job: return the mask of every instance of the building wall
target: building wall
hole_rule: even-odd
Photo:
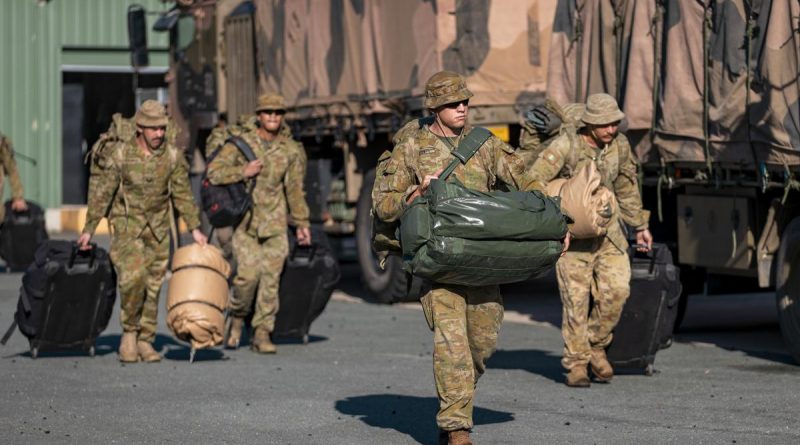
[[[48,207],[60,207],[62,180],[61,148],[62,68],[73,71],[112,70],[129,70],[126,11],[130,4],[139,3],[151,12],[163,11],[170,7],[159,0],[0,0],[0,94],[0,131],[9,137],[20,154],[36,159],[36,165],[17,157],[26,197]],[[151,48],[150,70],[166,70],[166,35],[149,31],[148,44]],[[148,14],[148,28],[152,27],[157,16]]]

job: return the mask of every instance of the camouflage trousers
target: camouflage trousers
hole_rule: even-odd
[[[235,232],[233,238],[234,253],[238,263],[237,273],[233,281],[233,294],[230,304],[230,308],[232,316],[244,318],[248,316],[255,297],[255,309],[251,324],[254,327],[261,327],[272,333],[274,327],[275,317],[279,308],[278,292],[280,278],[288,252],[288,239],[286,234],[260,239],[249,235],[242,225]]]
[[[117,273],[121,307],[120,316],[123,332],[138,332],[138,339],[152,343],[155,339],[159,294],[165,277],[169,256],[169,235],[159,241],[148,225],[138,237],[125,234],[115,234],[112,239],[110,255]]]
[[[230,227],[221,227],[213,229],[216,236],[216,240],[218,247],[222,250],[223,256],[229,263],[231,267],[231,270],[236,270],[236,262],[233,247],[233,241],[234,228],[229,226]]]
[[[556,266],[559,288],[563,307],[562,334],[565,346],[562,361],[563,368],[570,369],[588,364],[592,348],[605,349],[612,341],[612,332],[619,320],[623,306],[630,293],[630,262],[627,254],[619,249],[605,236],[593,239],[573,240],[568,251],[558,262]]]
[[[448,431],[473,428],[472,416],[475,390],[479,378],[485,372],[486,362],[495,350],[498,336],[503,317],[502,300],[498,286],[475,287],[435,285],[421,300],[426,319],[434,334],[433,368],[436,387],[440,405],[437,417],[437,423],[440,429]]]

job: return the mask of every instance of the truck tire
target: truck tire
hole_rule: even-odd
[[[374,302],[388,304],[405,301],[407,297],[407,280],[406,275],[402,268],[402,260],[398,257],[393,255],[387,258],[385,269],[380,269],[377,257],[372,248],[372,217],[370,212],[372,205],[371,192],[375,177],[375,170],[371,169],[365,174],[357,205],[356,226],[356,240],[358,257],[363,285],[370,293]]]
[[[775,272],[776,296],[780,326],[784,340],[789,350],[796,362],[800,363],[800,218],[795,218],[786,227],[781,237],[780,247],[777,253]]]

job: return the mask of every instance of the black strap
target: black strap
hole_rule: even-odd
[[[15,318],[11,325],[6,332],[0,341],[0,345],[5,345],[10,338],[17,326],[17,322]]]
[[[220,147],[213,151],[206,161],[207,164],[211,163],[217,156],[221,151],[225,144],[231,143],[244,155],[248,162],[250,162],[257,159],[252,149],[246,141],[242,138],[238,136],[230,136]]]
[[[457,148],[450,152],[455,158],[445,169],[439,177],[440,180],[446,180],[459,164],[466,164],[487,140],[491,137],[492,133],[488,129],[481,127],[475,127],[467,134],[461,140]]]

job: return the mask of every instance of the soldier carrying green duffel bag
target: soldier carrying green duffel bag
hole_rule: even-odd
[[[516,281],[535,275],[555,263],[563,248],[560,239],[566,235],[567,225],[556,201],[531,191],[536,183],[526,173],[523,161],[512,148],[485,130],[471,127],[467,122],[471,93],[462,77],[452,71],[433,74],[426,84],[424,106],[432,112],[431,118],[405,126],[393,151],[380,159],[372,192],[374,216],[386,223],[400,222],[401,246],[392,244],[391,225],[382,225],[380,250],[396,250],[401,247],[406,269],[431,281],[431,288],[421,299],[424,315],[434,336],[433,366],[439,405],[437,420],[440,442],[468,443],[471,430],[474,392],[479,378],[486,370],[486,362],[494,350],[503,316],[502,299],[498,283]],[[508,189],[523,190],[519,192],[501,192]]]
[[[476,127],[466,134],[453,152],[453,160],[437,179],[432,180],[424,194],[414,200],[401,216],[400,235],[405,269],[412,274],[440,283],[468,285],[486,285],[511,283],[534,278],[553,267],[562,250],[561,240],[567,233],[567,220],[560,210],[558,202],[539,191],[497,191],[483,192],[467,188],[457,179],[448,180],[451,174],[459,165],[466,164],[492,135],[487,129]]]

